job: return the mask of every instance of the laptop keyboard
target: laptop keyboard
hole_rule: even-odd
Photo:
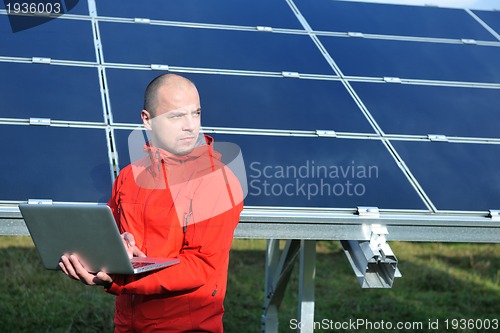
[[[152,262],[132,262],[132,265],[134,269],[139,268],[153,264],[155,263]]]

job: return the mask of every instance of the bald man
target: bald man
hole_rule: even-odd
[[[165,74],[154,79],[146,89],[141,117],[144,127],[149,131],[151,140],[144,147],[147,156],[123,169],[115,181],[111,198],[108,203],[112,210],[130,256],[175,257],[181,259],[179,264],[160,270],[135,276],[117,275],[112,276],[102,272],[95,274],[87,272],[76,255],[61,258],[60,267],[66,275],[87,285],[103,286],[107,292],[116,295],[115,332],[223,332],[222,318],[224,311],[223,303],[226,290],[229,253],[233,237],[243,206],[243,195],[239,181],[234,175],[220,160],[220,154],[213,149],[213,138],[200,134],[201,118],[201,108],[199,94],[193,82],[179,75]]]

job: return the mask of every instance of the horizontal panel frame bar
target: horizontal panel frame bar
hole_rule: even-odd
[[[41,16],[39,15],[16,13],[8,14],[6,10],[0,8],[0,15],[13,15],[31,17],[42,17],[71,20],[78,20],[89,21],[96,20],[102,22],[157,25],[188,28],[207,29],[229,30],[242,31],[251,31],[267,33],[278,33],[302,35],[307,35],[309,32],[299,29],[291,29],[270,27],[272,31],[260,31],[257,26],[218,24],[203,23],[183,21],[157,20],[144,17],[139,18],[104,16],[83,15],[66,13],[62,15],[54,14]],[[311,29],[310,33],[318,36],[346,37],[353,38],[361,38],[408,41],[417,42],[449,43],[456,44],[463,44],[462,39],[450,38],[443,38],[427,37],[365,33],[361,30],[363,37],[352,36],[352,31],[328,31]],[[487,46],[500,47],[500,42],[479,40],[475,40],[477,45]],[[472,11],[465,9],[472,17],[476,18]]]
[[[110,126],[104,122],[93,122],[77,121],[59,120],[50,118],[50,125],[45,125],[48,127],[61,127],[82,128],[105,129],[110,129]],[[0,125],[7,125],[30,126],[34,125],[30,125],[30,118],[0,118]]]
[[[424,211],[390,211],[382,210],[379,217],[361,217],[351,209],[288,209],[245,207],[241,215],[240,223],[235,233],[236,238],[297,239],[340,240],[370,240],[372,226],[385,226],[388,230],[387,240],[398,241],[467,242],[500,243],[500,220],[494,220],[487,216],[487,212],[465,212],[431,213]],[[16,204],[12,202],[7,205],[0,205],[0,235],[29,235],[28,231]]]
[[[243,135],[281,136],[298,137],[321,137],[316,130],[297,130],[275,129],[242,128],[226,127],[218,127],[202,126],[201,131],[205,134],[220,134]],[[351,132],[339,132],[335,131],[335,137],[327,136],[323,138],[336,139],[353,139],[376,140],[405,141],[411,141],[432,142],[432,139],[427,135],[414,135],[388,134],[380,135],[371,133]],[[447,136],[448,142],[453,143],[486,144],[500,144],[500,138],[483,138],[465,137]],[[133,130],[139,128],[144,128],[143,124],[115,123],[110,127],[117,130]],[[326,130],[330,130],[324,128],[319,131]],[[2,120],[0,117],[0,124]]]
[[[235,238],[276,239],[295,239],[318,240],[370,240],[364,236],[363,227],[358,225],[315,225],[313,229],[310,224],[291,224],[257,223],[244,223],[240,222],[235,232]],[[452,242],[481,243],[500,243],[500,228],[496,227],[489,228],[467,227],[457,227],[399,226],[387,226],[388,233],[385,237],[389,241],[428,242]]]
[[[165,72],[180,73],[207,74],[233,75],[240,76],[275,77],[283,78],[283,72],[228,69],[193,67],[171,66],[168,64],[161,64],[169,67]],[[455,81],[403,78],[404,77],[397,78],[400,84],[406,84],[472,88],[500,89],[500,83],[477,82],[467,81]],[[83,61],[61,60],[52,58],[49,65],[73,66],[84,67],[94,67],[100,69],[104,69],[108,68],[113,69],[146,70],[152,71],[151,64],[141,64],[119,63],[105,62],[101,64],[94,62]],[[342,77],[336,75],[316,74],[298,72],[299,78],[301,79],[324,80],[373,83],[394,84],[385,82],[386,78],[382,77],[354,76],[343,75]],[[4,56],[0,56],[0,62],[8,62],[32,64],[32,58],[24,57]]]

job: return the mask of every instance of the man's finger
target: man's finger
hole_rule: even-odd
[[[107,274],[103,272],[98,272],[96,276],[98,280],[98,281],[95,282],[99,284],[106,283],[112,283],[113,281],[111,277]]]
[[[59,266],[65,275],[69,276],[68,270],[66,269],[65,265],[61,260],[59,263]],[[62,258],[61,259],[62,261]]]
[[[70,260],[80,281],[84,282],[86,284],[91,285],[95,284],[93,282],[95,275],[94,275],[90,273],[83,267],[78,258],[76,255],[70,255]]]
[[[128,232],[124,232],[126,233],[123,233],[123,238],[129,246],[135,246],[135,240],[134,235]]]
[[[65,256],[62,256],[59,265],[64,273],[71,278],[79,281],[87,285],[105,285],[113,282],[113,278],[109,275],[103,272],[100,272],[95,275],[87,271],[83,266],[76,255],[70,255],[69,257]]]
[[[146,257],[146,256],[139,248],[135,247],[133,249],[132,255],[133,253],[133,257]]]
[[[65,269],[64,270],[65,274],[72,278],[76,280],[80,280],[80,279],[75,270],[72,263],[68,257],[64,256],[61,257],[62,263]]]

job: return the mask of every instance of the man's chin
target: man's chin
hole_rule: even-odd
[[[189,154],[195,149],[193,149],[186,151],[182,151],[175,153],[173,153],[177,156],[184,156]]]
[[[179,149],[174,152],[173,153],[178,156],[184,156],[189,154],[194,150],[195,146],[193,145],[192,147],[188,147],[181,149]]]

